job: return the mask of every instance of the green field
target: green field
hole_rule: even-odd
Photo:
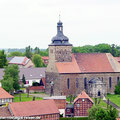
[[[107,104],[103,101],[103,99],[101,99],[100,104],[97,104],[97,106],[99,106],[104,108],[107,108]],[[93,101],[95,103],[95,98],[92,98],[93,99]],[[98,100],[99,101],[99,99]],[[96,105],[94,104],[94,105]]]
[[[28,101],[32,101],[33,100],[33,96],[29,95],[29,97],[27,97],[27,94],[23,93],[21,95],[21,102]],[[15,94],[17,95],[14,95],[14,102],[20,102],[19,94]],[[35,100],[41,100],[43,99],[39,97],[35,97]]]
[[[107,98],[109,98],[110,101],[114,103],[120,107],[120,95],[110,94],[109,95],[108,93]]]

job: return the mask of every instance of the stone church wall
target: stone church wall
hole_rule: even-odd
[[[114,93],[114,89],[116,84],[117,84],[117,77],[120,77],[120,73],[98,73],[94,74],[96,73],[82,74],[62,74],[58,75],[60,74],[51,73],[47,73],[48,77],[49,76],[47,79],[46,85],[48,85],[48,82],[51,78],[52,79],[55,81],[54,84],[54,93],[56,93],[56,95],[62,95],[60,94],[65,95],[76,95],[83,91],[85,89],[84,82],[85,77],[87,81],[87,85],[88,84],[88,80],[92,79],[90,78],[94,78],[98,77],[102,79],[103,79],[103,80],[106,84],[107,89],[107,93]],[[109,77],[111,77],[111,87],[110,89],[109,81]],[[67,84],[67,80],[69,77],[69,90]],[[76,81],[77,79],[78,81],[78,87],[77,89]],[[46,87],[46,91],[48,91],[48,87]],[[49,80],[48,79],[49,77]],[[87,92],[87,89],[86,90]]]

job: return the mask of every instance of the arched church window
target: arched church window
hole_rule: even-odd
[[[112,79],[113,78],[109,77],[109,88],[111,88],[112,84],[111,83]]]
[[[84,89],[87,89],[87,78],[84,78]]]
[[[70,85],[70,81],[68,77],[67,82],[67,87],[69,90]]]
[[[79,86],[79,80],[80,79],[76,78],[76,88],[80,87]]]
[[[117,77],[117,85],[118,85],[120,78],[120,77]]]

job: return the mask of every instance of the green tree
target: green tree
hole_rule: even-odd
[[[34,52],[34,54],[40,54],[40,49],[37,47],[35,47]]]
[[[32,49],[29,45],[27,48],[26,46],[25,52],[25,56],[29,58],[33,57],[32,56]]]
[[[23,56],[23,54],[21,52],[17,51],[13,52],[9,52],[11,53],[7,56],[9,57],[16,56]]]
[[[5,74],[7,75],[4,75],[2,82],[1,80],[2,86],[2,88],[6,90],[8,92],[14,91],[13,90],[13,78],[9,75]]]
[[[0,68],[4,68],[2,67],[7,66],[7,62],[6,55],[3,49],[1,52],[0,50]]]
[[[107,120],[116,120],[117,116],[118,118],[118,113],[117,109],[112,107],[112,105],[110,105],[107,111]]]
[[[115,94],[120,94],[120,82],[119,80],[118,85],[115,86],[115,91],[114,89]]]
[[[24,75],[23,73],[22,79],[22,83],[25,84],[26,84],[26,80]]]
[[[116,108],[114,108],[110,105],[108,109],[107,110],[102,108],[98,106],[94,106],[89,110],[88,111],[89,114],[88,117],[89,120],[116,120],[116,119],[118,116],[118,110],[117,112]]]
[[[34,63],[35,67],[43,67],[44,65],[43,61],[40,55],[39,54],[35,54],[32,59],[33,63]]]
[[[2,83],[2,87],[9,92],[10,91],[14,89],[14,90],[18,90],[20,88],[19,83],[19,70],[18,65],[12,64],[10,65],[4,68],[6,69],[4,71],[5,73],[3,77]]]
[[[88,113],[88,119],[91,120],[96,120],[96,114],[95,116],[96,112],[101,108],[97,106],[93,106],[92,108],[88,110],[89,115]]]
[[[95,116],[96,120],[110,120],[108,119],[107,118],[107,112],[102,108],[100,108],[96,111]]]

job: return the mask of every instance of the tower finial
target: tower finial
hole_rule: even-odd
[[[60,12],[59,15],[59,22],[61,18]]]

